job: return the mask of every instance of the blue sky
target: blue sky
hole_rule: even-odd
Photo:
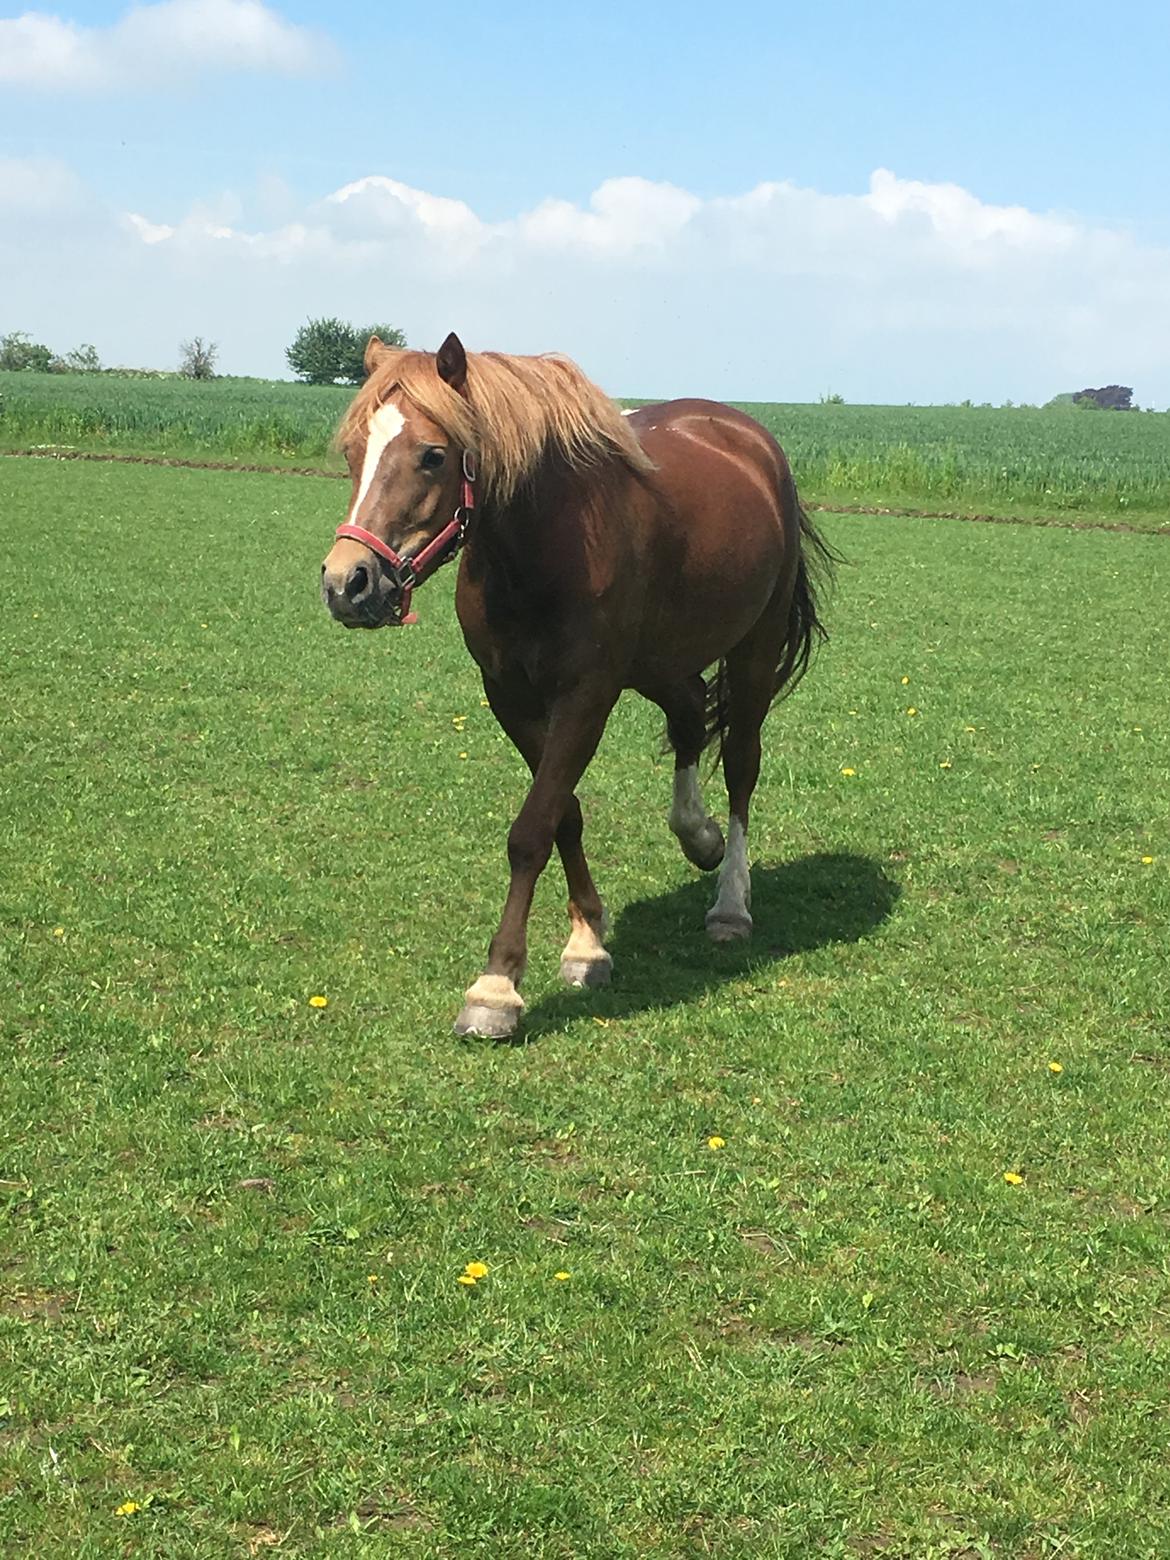
[[[278,373],[290,323],[317,311],[398,319],[420,340],[448,317],[478,346],[569,349],[613,389],[808,398],[831,387],[853,399],[1040,398],[1078,382],[1129,375],[1141,400],[1170,400],[1170,350],[1150,341],[1169,282],[1170,5],[892,3],[544,5],[259,4],[259,0],[169,0],[140,8],[151,31],[127,29],[125,5],[65,3],[63,9],[0,21],[0,148],[28,244],[0,243],[0,327],[80,332],[110,356],[173,355],[174,323],[216,334],[227,369]],[[417,193],[463,203],[477,226],[419,216]],[[54,306],[47,283],[70,287],[69,244],[76,244],[78,311]],[[71,242],[65,211],[56,227],[30,186],[54,189],[79,226]],[[616,189],[603,221],[589,223],[597,191]],[[763,187],[769,214],[733,205]],[[375,177],[339,204],[327,197]],[[872,194],[877,169],[897,181]],[[101,296],[110,309],[83,330]],[[93,267],[109,267],[103,295]]]

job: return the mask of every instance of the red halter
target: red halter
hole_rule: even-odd
[[[417,623],[417,615],[409,611],[412,592],[443,564],[451,560],[463,545],[475,507],[476,466],[472,452],[465,449],[462,454],[461,498],[452,520],[429,542],[415,554],[404,557],[368,529],[351,523],[343,523],[336,528],[335,537],[356,540],[370,549],[388,564],[390,577],[401,592],[395,620],[402,625]]]

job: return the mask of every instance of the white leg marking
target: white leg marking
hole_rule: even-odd
[[[405,417],[396,405],[388,402],[378,408],[370,419],[367,430],[367,440],[359,488],[349,516],[349,524],[358,523],[358,517],[364,501],[375,478],[379,464],[387,446],[401,433],[405,425]]]
[[[717,824],[707,815],[699,788],[697,764],[683,769],[675,769],[673,800],[669,821],[670,827],[678,838],[688,859],[705,870],[709,870],[718,865],[723,854],[723,839]]]
[[[716,941],[725,941],[749,936],[752,930],[750,873],[745,832],[738,818],[734,816],[730,820],[726,852],[719,876],[716,902],[705,918],[709,935]]]
[[[604,918],[600,936],[586,920],[578,918],[579,912],[573,914],[572,931],[561,957],[560,967],[562,979],[573,986],[594,986],[608,984],[612,971],[612,959],[603,944]]]

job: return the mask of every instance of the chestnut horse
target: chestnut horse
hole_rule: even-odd
[[[774,698],[802,675],[821,627],[812,576],[831,556],[801,508],[787,461],[775,439],[749,416],[712,401],[678,400],[624,414],[566,358],[467,353],[453,334],[435,354],[388,348],[374,336],[365,353],[368,376],[338,431],[353,481],[349,514],[322,566],[322,595],[333,617],[347,626],[374,628],[409,621],[410,593],[461,547],[456,613],[494,714],[532,771],[532,785],[507,837],[510,888],[484,973],[469,987],[455,1031],[501,1038],[514,1031],[524,1005],[518,990],[527,962],[527,921],[536,881],[556,844],[567,879],[571,933],[560,963],[564,980],[584,987],[608,982],[613,962],[604,946],[605,915],[582,848],[582,814],[575,792],[622,689],[633,688],[663,709],[676,762],[670,824],[689,860],[703,870],[721,869],[706,929],[716,942],[749,936],[752,928],[747,840],[750,800],[760,771],[760,728]],[[697,761],[712,741],[720,751],[731,810],[727,841],[700,799]]]

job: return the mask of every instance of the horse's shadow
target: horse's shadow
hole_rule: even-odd
[[[857,942],[887,920],[902,890],[871,858],[849,853],[819,853],[777,866],[756,865],[752,871],[752,912],[755,928],[751,941],[714,945],[705,934],[704,917],[713,897],[713,878],[695,878],[663,894],[631,903],[620,912],[607,943],[614,961],[614,984],[586,995],[578,991],[558,990],[538,1000],[526,1013],[518,1038],[524,1043],[561,1028],[582,1014],[585,1001],[592,1016],[613,1018],[688,1002],[710,989],[789,956],[831,944]]]

